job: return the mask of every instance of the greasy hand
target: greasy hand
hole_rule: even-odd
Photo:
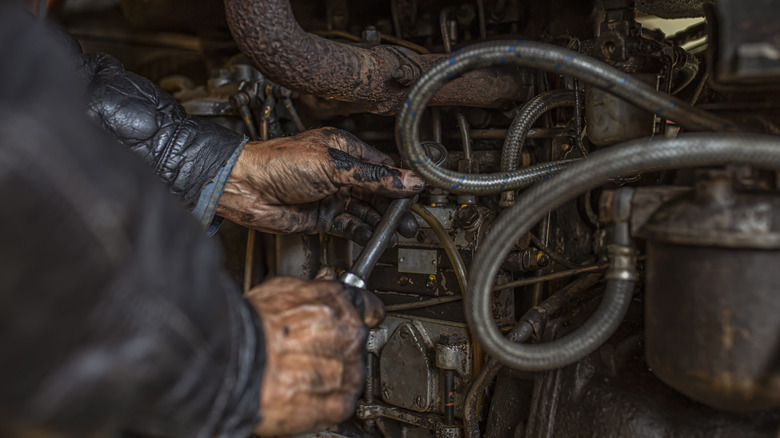
[[[295,136],[248,143],[238,160],[219,203],[217,214],[239,224],[269,233],[325,232],[348,238],[362,244],[366,243],[391,198],[409,197],[421,192],[424,182],[411,171],[391,167],[392,161],[385,155],[345,131],[331,128],[323,128],[308,131]],[[413,217],[408,214],[399,227],[399,233],[411,238],[418,227]]]
[[[262,317],[266,346],[266,361],[261,392],[260,414],[262,420],[255,430],[258,435],[284,435],[304,432],[338,423],[348,418],[352,413],[364,379],[364,347],[367,331],[362,312],[367,303],[359,289],[346,289],[340,282],[319,280],[307,281],[295,278],[278,277],[265,282],[249,291],[246,296]],[[375,325],[383,318],[383,310],[366,313],[365,318]]]

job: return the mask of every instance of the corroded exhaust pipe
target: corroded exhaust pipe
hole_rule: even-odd
[[[446,55],[440,54],[421,55],[400,47],[383,45],[368,49],[356,47],[326,39],[304,31],[295,20],[289,0],[225,0],[227,19],[234,38],[242,51],[266,77],[282,86],[300,93],[352,103],[352,112],[393,113],[398,109],[413,82],[434,63]],[[531,96],[532,84],[530,76],[517,70],[486,69],[470,73],[445,85],[431,100],[430,105],[457,105],[479,107],[500,107],[513,102],[526,100]]]

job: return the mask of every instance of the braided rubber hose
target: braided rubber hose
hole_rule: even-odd
[[[513,342],[520,343],[526,342],[534,332],[534,325],[546,320],[572,298],[596,284],[602,275],[587,274],[581,277],[562,288],[539,305],[526,312],[519,322],[506,337]],[[478,411],[479,398],[498,374],[503,365],[491,357],[470,386],[464,401],[463,421],[466,438],[480,438]]]
[[[474,69],[504,64],[541,69],[571,76],[616,95],[642,108],[676,122],[690,130],[737,130],[736,126],[726,120],[691,106],[679,99],[658,92],[652,87],[609,65],[565,48],[538,42],[520,40],[481,43],[467,47],[438,62],[416,82],[400,111],[396,123],[396,133],[401,153],[415,171],[430,185],[456,193],[484,195],[523,188],[560,171],[572,162],[559,162],[547,163],[515,171],[472,175],[441,168],[433,164],[419,145],[419,119],[431,97],[448,81]]]
[[[554,90],[537,95],[526,103],[515,118],[509,128],[502,148],[501,165],[501,171],[511,171],[519,168],[520,162],[520,157],[527,134],[529,130],[542,114],[552,109],[560,107],[575,105],[575,100],[576,92],[572,90]]]
[[[486,351],[502,363],[510,367],[527,371],[547,371],[573,363],[595,350],[610,336],[622,318],[631,296],[632,281],[610,280],[600,306],[584,325],[568,335],[549,343],[529,345],[515,343],[505,338],[494,324],[491,306],[492,284],[502,262],[511,249],[514,242],[549,211],[559,207],[579,194],[608,182],[611,178],[644,172],[651,172],[671,169],[721,165],[728,163],[745,164],[765,168],[780,169],[780,137],[760,134],[710,133],[683,135],[675,139],[636,140],[598,151],[559,174],[525,191],[513,206],[501,214],[483,243],[470,268],[469,293],[465,296],[466,316],[471,330]]]

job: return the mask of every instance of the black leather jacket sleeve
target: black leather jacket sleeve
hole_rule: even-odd
[[[87,100],[88,116],[142,158],[169,187],[173,194],[183,200],[188,209],[194,208],[203,187],[213,180],[219,170],[245,141],[244,136],[211,122],[189,116],[173,97],[145,78],[125,70],[119,61],[107,54],[84,54],[77,59],[79,68],[87,84]]]
[[[45,36],[43,30],[10,3],[0,6],[0,127],[0,345],[0,376],[4,376],[0,396],[0,436],[32,436],[30,429],[52,431],[39,436],[115,436],[121,429],[174,438],[246,437],[258,420],[259,395],[265,356],[261,319],[220,268],[220,252],[143,162],[85,120],[82,91],[70,60]],[[212,154],[204,150],[207,139],[195,139],[187,131],[192,122],[169,114],[160,119],[168,138],[146,154],[183,195],[195,189],[192,181],[205,179],[211,167],[195,164],[197,154]],[[142,142],[156,136],[127,129],[124,133]]]

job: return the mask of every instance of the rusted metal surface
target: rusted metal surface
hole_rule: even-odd
[[[360,48],[325,39],[303,30],[295,19],[288,0],[226,0],[226,15],[233,35],[240,48],[266,77],[285,87],[298,92],[355,104],[349,108],[354,112],[392,113],[398,108],[407,94],[408,86],[433,64],[445,55],[421,55],[400,47],[382,45],[369,49]],[[532,90],[532,77],[516,70],[486,69],[467,74],[448,83],[432,98],[431,105],[457,105],[481,107],[500,107],[514,101],[528,99]]]
[[[780,264],[780,232],[776,227],[780,214],[780,199],[775,196],[737,193],[732,188],[732,182],[713,171],[698,179],[693,193],[678,199],[659,209],[642,230],[648,239],[646,289],[646,318],[647,360],[656,375],[667,384],[693,399],[718,409],[741,411],[780,407],[780,368],[777,361],[780,336],[780,302],[777,298],[780,282],[776,269]]]

